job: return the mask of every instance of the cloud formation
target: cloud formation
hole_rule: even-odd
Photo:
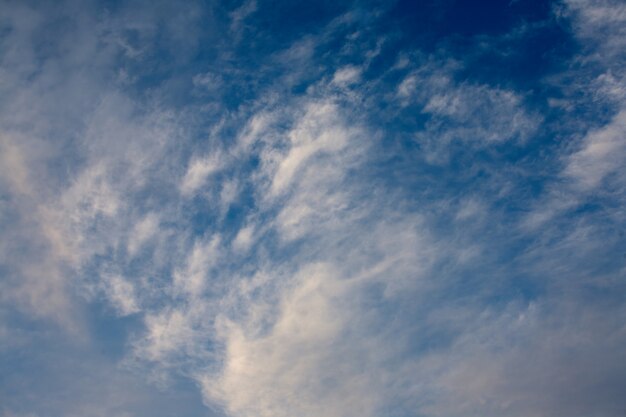
[[[63,2],[61,6],[4,2],[0,36],[0,232],[0,364],[6,376],[0,383],[0,416],[198,415],[245,417],[506,416],[619,417],[626,408],[626,340],[624,175],[626,116],[624,5],[613,1],[574,0],[533,8],[515,1],[504,8],[472,9],[461,23],[449,5],[412,7],[405,2],[301,5],[255,1],[232,4],[192,2],[184,10],[171,2],[111,4]],[[540,58],[532,53],[536,35],[550,46]],[[432,15],[437,27],[412,24],[423,15]]]

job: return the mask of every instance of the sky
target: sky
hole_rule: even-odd
[[[176,1],[163,0],[0,0],[0,417],[620,417],[626,414],[626,5],[621,0],[314,0]]]

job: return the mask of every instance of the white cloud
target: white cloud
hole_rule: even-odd
[[[219,90],[222,85],[223,81],[219,75],[210,72],[206,73],[195,75],[192,80],[194,85],[199,88],[210,93],[214,93]]]
[[[523,143],[539,128],[542,118],[539,114],[528,111],[523,102],[523,96],[516,92],[486,85],[454,80],[454,72],[459,69],[460,63],[453,61],[439,61],[432,59],[419,58],[413,66],[417,68],[408,73],[396,87],[395,97],[401,107],[413,106],[428,118],[424,128],[416,132],[416,140],[423,148],[426,159],[429,163],[441,164],[448,160],[450,145],[457,143],[463,143],[466,149],[480,149],[505,142]]]
[[[252,339],[235,325],[229,331],[226,343],[225,367],[217,384],[204,380],[204,390],[209,397],[226,402],[227,408],[233,415],[286,416],[297,414],[302,416],[325,415],[334,416],[340,410],[346,410],[345,406],[357,405],[356,398],[347,398],[332,386],[324,387],[325,382],[333,385],[333,381],[323,378],[324,374],[332,378],[338,364],[326,361],[332,358],[333,346],[345,328],[346,312],[338,310],[331,299],[342,297],[341,283],[328,276],[331,272],[322,266],[303,272],[302,283],[281,301],[281,314],[268,336]],[[350,396],[357,396],[358,392],[350,392]]]
[[[571,17],[575,30],[575,34],[584,40],[586,45],[589,49],[587,58],[598,59],[609,65],[612,60],[623,55],[626,44],[626,7],[621,1],[605,0],[569,0],[565,2],[566,8],[562,12]]]
[[[23,152],[18,145],[5,134],[0,137],[0,156],[1,160],[0,167],[0,176],[15,193],[28,195],[32,193],[32,187],[27,166]]]
[[[152,238],[158,233],[159,227],[159,222],[158,215],[154,213],[149,213],[135,225],[131,233],[127,243],[127,251],[132,256],[136,255],[139,250]]]
[[[339,86],[346,86],[358,82],[361,76],[361,71],[359,68],[352,66],[349,66],[338,69],[333,76],[332,83],[333,83]]]
[[[240,192],[240,186],[238,180],[232,179],[223,182],[219,198],[220,200],[221,212],[225,214],[231,205],[236,202],[239,196]]]
[[[271,188],[271,195],[277,195],[284,191],[294,180],[298,173],[302,172],[308,161],[319,154],[332,153],[340,151],[347,145],[347,140],[353,132],[347,127],[343,125],[337,115],[338,110],[337,106],[330,102],[314,103],[308,104],[305,113],[294,128],[288,134],[290,148],[285,155],[278,153],[268,154],[269,164],[276,165],[276,169],[272,179]],[[324,172],[317,175],[324,175]]]
[[[397,88],[397,94],[400,99],[405,99],[411,96],[414,92],[416,88],[417,84],[417,77],[413,74],[404,78]],[[405,101],[405,103],[409,103]]]
[[[613,118],[611,122],[600,129],[589,133],[582,141],[582,149],[568,156],[563,175],[575,181],[576,187],[585,190],[590,190],[600,185],[601,181],[610,173],[621,171],[626,153],[626,110],[623,110]]]
[[[204,158],[192,160],[181,183],[180,188],[182,194],[188,196],[194,193],[206,183],[210,176],[218,172],[222,166],[221,158],[219,154],[215,154]]]
[[[245,19],[257,11],[258,6],[256,0],[246,0],[242,5],[230,13],[231,22],[230,29],[231,31],[236,33],[239,36],[241,36],[241,27]]]
[[[140,308],[135,293],[135,288],[129,281],[118,275],[113,275],[104,279],[105,287],[105,291],[109,300],[117,312],[121,316],[125,316],[139,312]]]
[[[363,334],[367,313],[359,311],[351,300],[358,300],[360,283],[341,276],[341,272],[328,264],[313,264],[305,267],[295,274],[294,281],[280,296],[278,316],[268,331],[260,331],[249,323],[239,324],[231,321],[221,327],[225,345],[224,365],[216,379],[206,374],[200,378],[206,398],[222,403],[231,414],[237,416],[314,416],[318,415],[339,416],[352,415],[371,416],[385,403],[383,391],[386,370],[381,362],[390,359],[370,334]]]
[[[210,269],[217,261],[220,254],[221,239],[219,235],[215,235],[205,241],[196,241],[191,252],[187,258],[185,268],[174,272],[173,280],[174,286],[177,290],[187,293],[195,297],[201,296],[205,288]]]
[[[158,362],[161,364],[166,363],[167,357],[173,354],[177,354],[179,350],[184,348],[185,344],[193,340],[193,336],[194,330],[190,327],[188,319],[182,311],[175,310],[171,311],[167,310],[157,315],[146,315],[146,327],[147,333],[145,337],[146,342],[141,353],[149,360]]]
[[[235,249],[239,251],[244,251],[250,248],[254,241],[254,234],[255,230],[254,225],[251,224],[240,229],[237,234],[232,244]]]

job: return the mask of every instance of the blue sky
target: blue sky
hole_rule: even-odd
[[[626,72],[626,5],[618,0],[408,1],[0,1],[0,417],[179,417],[618,417],[626,413]]]

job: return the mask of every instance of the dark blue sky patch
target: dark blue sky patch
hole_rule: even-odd
[[[413,35],[416,41],[422,40],[437,43],[451,36],[473,37],[479,35],[502,35],[521,24],[543,20],[550,17],[552,2],[547,0],[535,1],[522,0],[510,2],[497,0],[477,1],[448,0],[444,1],[427,0],[423,1],[406,1],[402,0],[397,2],[391,10],[391,16],[400,22],[404,30]]]

